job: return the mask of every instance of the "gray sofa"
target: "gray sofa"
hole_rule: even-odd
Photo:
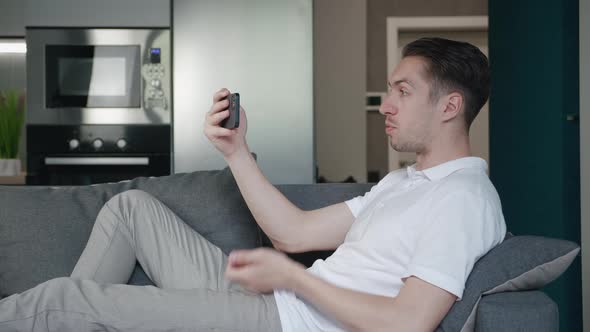
[[[116,183],[76,187],[18,187],[0,186],[0,296],[18,293],[48,279],[69,275],[86,242],[98,210],[111,196],[129,189],[139,189],[150,193],[165,203],[192,227],[227,253],[233,249],[270,246],[270,241],[257,226],[241,196],[229,168],[217,171],[208,171],[180,174],[157,178],[142,178]],[[578,244],[555,239],[521,236],[513,236],[478,261],[467,283],[463,300],[456,303],[436,331],[557,331],[559,324],[558,307],[548,296],[538,290],[561,274],[578,254]],[[275,186],[300,208],[308,210],[330,205],[367,192],[373,184],[330,183],[326,184],[282,185]],[[309,267],[315,259],[329,257],[330,251],[293,254],[289,255]],[[128,283],[136,285],[152,285],[138,265]],[[540,267],[543,276],[532,277]]]

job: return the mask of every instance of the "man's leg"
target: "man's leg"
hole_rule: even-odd
[[[162,203],[149,194],[138,190],[130,190],[117,195],[108,201],[99,213],[88,242],[71,275],[72,278],[93,280],[103,283],[127,283],[137,259],[147,274],[159,288],[209,288],[215,290],[234,288],[240,289],[239,285],[230,282],[223,277],[228,257],[219,249],[187,225]]]
[[[272,294],[258,294],[246,291],[238,284],[229,282],[222,276],[228,259],[219,248],[213,245],[185,224],[160,202],[148,194],[140,191],[129,191],[113,197],[100,212],[88,243],[70,278],[59,278],[48,281],[20,294],[13,295],[0,301],[0,331],[139,331],[210,331],[281,331],[278,311]],[[135,263],[136,256],[152,280],[163,289],[151,286],[134,286],[109,283],[126,283]]]
[[[152,286],[136,286],[117,284],[101,284],[91,280],[74,279],[66,277],[50,280],[20,294],[13,295],[0,301],[0,332],[20,331],[152,331],[281,331],[280,321],[273,294],[250,294],[235,290],[217,290],[205,288],[189,289],[163,289]]]

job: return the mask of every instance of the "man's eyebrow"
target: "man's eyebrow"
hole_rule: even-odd
[[[400,85],[401,83],[405,83],[409,85],[414,88],[416,87],[414,85],[410,80],[403,78],[402,79],[396,80],[394,83],[394,85]],[[391,88],[391,85],[388,81],[388,84]]]
[[[400,85],[401,83],[405,83],[409,85],[413,88],[415,88],[415,87],[411,81],[407,79],[401,79],[397,80],[392,84],[388,79],[387,84],[390,89],[392,89],[394,85]]]

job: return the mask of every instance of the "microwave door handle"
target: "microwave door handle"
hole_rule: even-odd
[[[48,165],[149,165],[149,157],[45,157],[45,164]]]

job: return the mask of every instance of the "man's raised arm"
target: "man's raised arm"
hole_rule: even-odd
[[[227,108],[229,103],[225,98],[230,92],[226,89],[222,89],[213,96],[213,104],[205,119],[204,133],[213,144],[223,155],[231,170],[243,197],[257,222],[270,239],[277,249],[288,252],[295,252],[313,249],[323,249],[334,248],[343,242],[346,233],[354,219],[347,207],[343,203],[312,211],[304,211],[293,204],[277,189],[270,183],[262,173],[250,152],[245,139],[247,128],[247,118],[244,110],[240,107],[240,123],[238,128],[228,129],[223,127],[218,124],[229,115]]]

